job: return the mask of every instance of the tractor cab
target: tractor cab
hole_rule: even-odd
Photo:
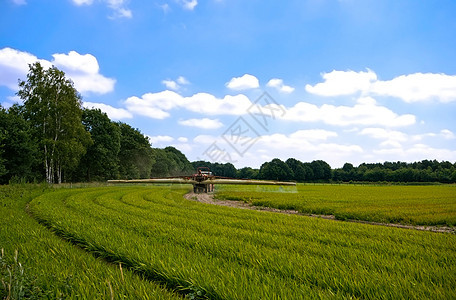
[[[210,184],[204,183],[204,181],[214,179],[215,177],[212,173],[208,167],[198,167],[197,169],[197,173],[193,175],[192,179],[196,181],[198,183],[193,184],[193,191],[196,193],[203,193],[212,192],[214,188],[214,184]]]

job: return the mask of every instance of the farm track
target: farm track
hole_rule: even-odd
[[[241,209],[245,209],[261,211],[265,211],[285,214],[296,215],[339,221],[343,222],[344,220],[336,219],[334,215],[303,214],[296,210],[283,210],[269,207],[257,206],[242,201],[228,200],[222,200],[214,199],[214,193],[195,193],[191,192],[184,195],[186,199],[203,203],[215,205],[232,207]],[[413,225],[408,225],[389,223],[372,222],[360,220],[355,220],[345,220],[345,222],[351,222],[372,225],[392,227],[425,231],[440,233],[449,233],[456,234],[456,228],[445,226],[435,226]]]

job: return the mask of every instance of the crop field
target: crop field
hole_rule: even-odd
[[[34,220],[25,211],[27,203],[33,198],[51,192],[48,188],[36,186],[16,187],[0,186],[0,299],[113,299],[177,299],[181,299],[176,294],[127,270],[121,269],[120,264],[108,264],[85,251],[60,238]]]
[[[29,235],[42,234],[44,238],[34,238],[30,245],[19,249],[23,256],[44,255],[46,247],[54,249],[56,261],[50,272],[63,281],[72,274],[78,281],[68,283],[67,292],[72,298],[86,283],[88,292],[94,290],[108,298],[124,299],[131,293],[126,286],[132,284],[151,290],[150,298],[176,297],[174,292],[168,292],[151,282],[159,283],[190,298],[229,299],[316,299],[324,298],[397,299],[456,299],[456,235],[420,231],[304,217],[210,205],[184,199],[183,195],[189,191],[188,187],[127,186],[54,190],[32,197],[27,209],[42,224],[71,243],[60,241],[24,213],[20,215],[30,224],[21,229],[14,219],[4,223],[17,231],[10,233],[12,237],[23,234],[25,244]],[[218,192],[220,196],[231,194],[239,200],[260,201],[298,198],[307,186],[286,193],[243,191],[238,194],[227,190]],[[332,213],[337,213],[338,202],[346,198],[339,196],[331,203],[330,196],[321,194],[322,206],[333,209]],[[313,204],[317,207],[318,193],[314,192]],[[34,245],[41,250],[37,253],[29,253]],[[354,196],[354,203],[360,203],[362,196]],[[84,272],[95,272],[84,279]],[[1,234],[9,232],[2,225]],[[50,259],[42,263],[48,266]],[[374,199],[370,202],[379,205]],[[125,269],[122,273],[119,264]]]
[[[299,185],[295,187],[286,187],[282,190],[269,187],[252,187],[248,186],[236,187],[226,185],[218,188],[216,197],[220,199],[245,201],[255,206],[263,206],[281,209],[293,209],[305,214],[334,215],[336,219],[343,220],[349,219],[376,222],[421,225],[437,225],[456,226],[456,185],[411,186],[335,185]]]

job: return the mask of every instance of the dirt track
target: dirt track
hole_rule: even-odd
[[[240,201],[224,200],[220,200],[214,199],[214,193],[195,193],[191,192],[184,195],[185,198],[189,200],[196,201],[209,204],[232,207],[236,208],[245,209],[264,211],[287,214],[292,214],[326,219],[343,222],[342,220],[337,220],[334,215],[323,215],[307,214],[303,214],[295,210],[282,210],[268,207],[254,206],[248,203]],[[446,233],[451,233],[456,234],[456,228],[454,228],[443,226],[423,226],[407,225],[388,223],[384,223],[372,222],[356,220],[348,220],[345,222],[351,222],[392,227],[410,229],[425,231],[437,232]]]

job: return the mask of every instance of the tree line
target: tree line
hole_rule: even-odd
[[[191,162],[195,168],[202,166],[210,168],[213,173],[217,175],[242,179],[257,179],[304,182],[392,182],[415,183],[433,182],[448,183],[456,183],[456,163],[453,164],[447,161],[425,160],[418,162],[409,163],[403,162],[395,162],[373,163],[372,164],[362,163],[358,167],[354,167],[351,163],[347,163],[341,168],[332,169],[329,164],[322,160],[317,160],[310,162],[302,162],[294,158],[290,158],[285,161],[276,158],[268,162],[263,163],[259,169],[247,167],[237,169],[230,163],[212,163],[204,161]]]
[[[23,105],[16,104],[7,109],[0,106],[0,184],[16,181],[38,182],[43,181],[50,183],[104,181],[110,179],[127,179],[174,176],[191,174],[199,167],[209,167],[214,174],[222,177],[307,182],[349,182],[354,181],[383,182],[436,182],[449,183],[456,182],[456,165],[446,161],[426,160],[414,163],[392,162],[369,164],[364,163],[356,167],[347,162],[342,168],[332,169],[324,160],[315,160],[311,162],[302,162],[294,158],[283,161],[277,158],[262,164],[259,169],[247,167],[236,169],[232,163],[213,163],[202,161],[190,162],[183,153],[173,147],[161,149],[152,147],[147,137],[138,130],[125,123],[111,121],[107,115],[100,110],[83,108],[81,97],[70,80],[66,79],[63,72],[54,67],[45,70],[38,62],[31,65],[26,81],[20,81],[18,95],[23,101]]]
[[[144,178],[185,174],[194,170],[184,154],[171,146],[163,149],[153,148],[148,139],[138,130],[125,123],[111,121],[107,115],[98,109],[83,109],[81,97],[70,80],[66,79],[64,73],[55,67],[46,70],[38,63],[31,65],[25,81],[20,81],[18,95],[23,101],[22,105],[16,104],[7,109],[0,106],[0,185],[13,181],[44,181],[51,183],[90,181],[103,181],[109,179],[123,179]]]

